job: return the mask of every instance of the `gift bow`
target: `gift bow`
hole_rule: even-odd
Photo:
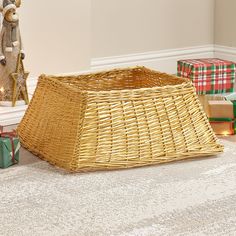
[[[14,139],[17,135],[15,131],[11,131],[13,132],[4,132],[0,133],[0,137],[5,138],[9,138],[11,143],[12,151],[11,150],[10,154],[12,158],[12,162],[15,163],[16,159],[15,161],[15,155],[20,148],[20,143],[18,143],[16,149],[14,146],[14,142],[13,137]]]

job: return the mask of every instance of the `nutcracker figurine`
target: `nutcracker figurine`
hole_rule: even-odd
[[[14,106],[18,103],[22,103],[23,100],[26,105],[29,102],[26,81],[29,73],[24,71],[23,61],[25,57],[22,44],[19,26],[19,17],[17,11],[21,4],[21,0],[2,0],[0,10],[2,14],[2,26],[0,34],[0,92],[0,105],[6,104],[10,104]]]

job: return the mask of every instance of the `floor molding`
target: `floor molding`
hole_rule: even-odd
[[[125,67],[130,66],[143,65],[155,69],[163,71],[170,73],[176,73],[176,61],[180,59],[193,58],[210,57],[214,57],[214,45],[205,45],[201,46],[191,47],[186,48],[182,48],[166,50],[162,50],[153,52],[142,53],[126,55],[118,56],[111,57],[97,58],[92,59],[91,64],[91,70],[99,70],[108,69],[116,67]]]
[[[18,124],[24,115],[25,112],[27,108],[26,104],[25,106],[15,107],[0,107],[0,125],[3,126],[8,126]]]
[[[214,48],[214,53],[215,57],[225,59],[227,60],[236,61],[236,49],[235,47],[231,47],[219,45],[215,45]]]

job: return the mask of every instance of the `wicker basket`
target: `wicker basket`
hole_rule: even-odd
[[[198,99],[194,88],[189,80],[150,70],[143,67],[139,67],[131,69],[124,69],[85,75],[62,77],[41,75],[34,96],[24,117],[18,128],[18,132],[23,146],[35,154],[55,165],[73,171],[84,171],[125,168],[164,163],[188,158],[214,155],[222,152],[223,148],[217,141]]]

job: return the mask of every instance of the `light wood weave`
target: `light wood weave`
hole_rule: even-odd
[[[131,69],[123,69],[77,76],[63,76],[59,77],[41,75],[34,96],[24,117],[18,128],[18,132],[22,145],[35,154],[55,165],[71,171],[85,171],[126,168],[170,162],[189,158],[215,155],[222,152],[223,148],[217,141],[195,92],[195,88],[189,80],[150,70],[143,67],[138,67]]]

